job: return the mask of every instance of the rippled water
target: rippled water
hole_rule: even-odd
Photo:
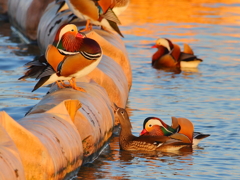
[[[124,40],[131,61],[133,74],[133,83],[128,102],[128,108],[133,128],[133,134],[138,135],[142,128],[142,123],[145,118],[151,116],[159,117],[170,124],[172,116],[186,117],[194,123],[196,131],[212,134],[202,142],[191,152],[182,152],[178,154],[168,153],[139,153],[119,151],[118,140],[116,135],[112,138],[109,145],[100,157],[92,163],[81,168],[78,179],[184,179],[240,179],[240,135],[239,131],[240,125],[240,41],[240,2],[232,0],[224,0],[220,3],[214,0],[179,1],[175,0],[161,1],[131,0],[130,6],[120,17],[122,23],[121,30],[125,36]],[[17,36],[10,31],[9,24],[0,22],[0,109],[6,111],[17,120],[24,116],[31,106],[35,105],[46,92],[48,88],[41,88],[34,93],[30,93],[35,81],[17,81],[23,71],[22,65],[32,59],[38,52],[38,47],[24,44]],[[150,48],[158,37],[165,37],[182,46],[184,42],[190,44],[196,54],[204,60],[197,69],[184,69],[179,73],[169,72],[153,69],[151,65],[151,56],[157,50]]]

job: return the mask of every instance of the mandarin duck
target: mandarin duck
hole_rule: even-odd
[[[39,79],[39,80],[32,91],[34,91],[40,87],[56,82],[59,88],[70,86],[74,89],[85,92],[85,90],[81,88],[76,86],[75,78],[83,77],[91,72],[99,63],[101,59],[102,55],[102,50],[98,43],[94,40],[86,37],[86,35],[78,31],[76,26],[72,24],[68,24],[61,27],[56,34],[53,44],[48,45],[48,47],[44,55],[36,58],[32,61],[25,65],[29,67],[24,76],[23,76],[18,79],[33,78]],[[70,85],[63,84],[63,80],[69,80]]]
[[[143,136],[137,137],[132,134],[131,129],[132,127],[129,118],[128,114],[125,109],[121,108],[120,108],[115,105],[115,112],[119,120],[119,121],[121,128],[119,138],[119,143],[120,147],[122,150],[133,151],[171,151],[178,150],[184,147],[191,147],[191,143],[187,141],[186,137],[181,134],[176,133],[174,137],[162,136]]]
[[[113,9],[115,6],[117,2],[117,0],[66,0],[66,4],[67,2],[69,9],[78,17],[82,17],[83,15],[86,20],[87,20],[86,27],[83,31],[92,29],[90,22],[95,25],[100,25],[103,29],[107,29],[115,31],[121,36],[123,37],[123,36],[119,29],[117,24],[121,24],[117,16],[114,12]]]
[[[172,126],[170,126],[165,123],[160,119],[156,117],[149,117],[145,119],[143,125],[143,129],[141,133],[139,134],[142,136],[166,136],[170,137],[176,133],[178,133],[183,134],[187,136],[194,146],[198,145],[199,142],[210,135],[211,134],[205,134],[198,132],[193,132],[193,127],[192,122],[185,118],[180,118],[172,117]]]
[[[163,67],[170,68],[178,68],[183,67],[192,68],[196,68],[202,60],[198,58],[194,54],[192,50],[189,45],[185,44],[184,45],[184,51],[181,51],[180,47],[176,44],[174,44],[168,39],[164,38],[161,38],[157,39],[156,44],[151,47],[159,49],[153,54],[152,59],[152,66],[155,68],[165,68]]]
[[[129,0],[116,0],[116,3],[113,9],[114,13],[118,16],[124,11],[126,10],[129,4]]]

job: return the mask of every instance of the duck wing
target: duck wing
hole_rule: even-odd
[[[209,134],[204,134],[200,132],[194,132],[193,134],[193,138],[196,139],[202,139],[207,137],[211,135]]]
[[[181,52],[179,59],[181,61],[186,61],[187,62],[192,61],[196,61],[197,60],[202,62],[204,60],[197,58],[198,57],[192,54]]]
[[[200,141],[209,136],[211,135],[209,134],[204,134],[200,132],[194,132],[193,135],[193,144],[194,146],[198,145]]]
[[[28,67],[27,70],[22,77],[21,76],[18,80],[29,78],[33,78],[38,79],[52,74],[56,72],[52,69],[52,68],[47,62],[44,55],[40,56],[37,56],[31,61],[23,65]]]

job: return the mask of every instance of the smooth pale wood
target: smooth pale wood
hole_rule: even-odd
[[[0,179],[3,180],[25,180],[24,170],[23,167],[18,150],[16,146],[10,137],[5,129],[0,125],[0,165],[1,169],[0,174]],[[2,112],[0,114],[0,120],[4,116]]]
[[[22,118],[18,123],[11,120],[12,126],[4,127],[7,132],[11,132],[10,135],[17,147],[22,160],[26,176],[26,179],[61,179],[70,177],[76,173],[80,165],[89,161],[95,158],[99,155],[99,150],[104,146],[111,136],[114,125],[115,125],[113,107],[113,102],[121,107],[125,107],[132,81],[131,67],[123,41],[117,35],[94,27],[94,31],[86,32],[88,37],[91,37],[102,45],[104,55],[98,67],[87,76],[77,80],[77,85],[85,89],[86,93],[67,88],[59,90],[57,86],[52,86],[47,95],[35,106],[31,110],[26,117]],[[80,28],[84,27],[86,23],[84,17],[75,19],[71,11],[65,7],[59,11],[59,5],[53,2],[48,5],[38,25],[38,43],[43,53],[44,53],[48,45],[52,43],[57,30],[63,25],[69,23],[75,23]],[[25,27],[24,16],[16,18],[15,12],[10,16],[15,18],[16,25],[20,24]],[[15,0],[10,0],[15,3],[12,9],[16,10],[20,4]],[[21,10],[30,6],[31,0],[27,0],[26,7],[20,7]],[[23,33],[27,29],[19,28]],[[18,129],[19,133],[14,134]]]
[[[8,12],[11,24],[13,24],[15,28],[16,28],[25,36],[29,39],[33,41],[37,40],[37,30],[39,23],[41,17],[49,3],[55,1],[53,0],[8,0],[8,8],[9,6]]]
[[[120,65],[118,64],[110,58],[106,56],[103,56],[101,61],[97,68],[94,70],[88,75],[87,76],[96,82],[100,85],[105,88],[111,101],[112,102],[116,104],[120,107],[125,107],[127,101],[129,90],[127,79]]]
[[[25,127],[35,135],[42,143],[47,149],[50,155],[54,165],[51,170],[51,176],[45,179],[62,179],[67,177],[73,177],[77,172],[79,168],[82,163],[83,157],[82,140],[66,109],[64,101],[59,104],[45,113],[41,113],[33,114],[27,116],[19,121],[20,124]],[[29,166],[26,172],[33,173]]]
[[[132,83],[132,74],[130,60],[129,62],[128,57],[125,46],[119,36],[115,34],[109,33],[105,31],[101,30],[95,30],[88,33],[87,34],[88,37],[93,39],[97,41],[100,45],[103,51],[103,54],[111,58],[121,66],[124,73],[127,78],[128,83],[128,87],[130,90]]]
[[[0,124],[6,130],[18,149],[23,164],[26,177],[26,179],[34,178],[35,176],[35,179],[44,179],[44,177],[47,177],[54,172],[53,170],[53,166],[54,166],[50,155],[46,148],[37,137],[30,132],[25,128],[19,124],[9,116],[6,112],[2,111],[1,113]],[[41,171],[40,173],[39,167],[41,167]],[[34,175],[30,174],[34,172]]]
[[[7,7],[8,0],[0,0],[0,14],[2,14],[7,13],[8,9],[8,5]]]
[[[11,25],[15,26],[13,27],[18,27],[17,18],[16,20],[17,12],[16,14],[17,10],[17,9],[19,5],[20,1],[18,0],[8,0],[8,12],[9,18]]]
[[[23,27],[26,33],[26,35],[29,39],[34,40],[38,39],[37,38],[37,29],[41,18],[45,10],[49,3],[53,2],[55,0],[32,0],[30,5],[26,13],[24,13],[26,16],[26,22],[25,26],[27,27]]]
[[[1,124],[6,130],[17,147],[25,170],[26,179],[62,179],[72,177],[76,174],[82,162],[83,157],[82,141],[80,136],[68,113],[65,104],[67,103],[64,101],[43,113],[38,113],[29,115],[19,120],[18,123],[15,121],[4,112],[2,112]]]
[[[69,117],[70,115],[72,121],[74,122],[75,117],[78,109],[82,106],[80,102],[81,101],[75,100],[67,100],[63,103],[65,103],[65,106],[69,114]]]
[[[111,136],[114,125],[114,116],[112,104],[109,99],[107,94],[104,88],[103,88],[94,82],[93,81],[89,82],[82,82],[77,84],[86,90],[86,93],[75,90],[71,88],[65,88],[60,90],[54,91],[57,89],[57,85],[50,90],[50,94],[46,95],[30,112],[29,114],[35,114],[41,112],[45,112],[49,109],[53,107],[60,102],[66,99],[78,99],[81,103],[81,108],[79,109],[73,122],[75,125],[81,137],[83,142],[83,146],[88,146],[88,149],[84,149],[84,154],[86,158],[99,150],[106,142]]]

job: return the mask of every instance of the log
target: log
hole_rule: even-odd
[[[6,112],[0,112],[0,130],[8,137],[8,141],[12,146],[8,148],[3,158],[7,159],[9,154],[14,153],[11,161],[15,162],[19,170],[18,175],[26,179],[37,179],[41,180],[56,179],[67,179],[75,176],[78,171],[80,166],[95,159],[106,145],[112,134],[113,129],[116,124],[114,110],[114,103],[118,106],[125,107],[127,102],[128,95],[132,82],[132,76],[131,67],[123,41],[115,33],[102,30],[98,27],[94,27],[92,31],[86,32],[87,37],[94,39],[99,43],[103,51],[103,55],[98,67],[85,77],[77,79],[77,85],[85,89],[86,92],[77,91],[70,88],[59,89],[54,83],[42,100],[29,111],[26,116],[17,122],[10,117]],[[74,23],[81,29],[87,21],[83,18],[76,18],[68,8],[67,6],[61,6],[53,2],[49,4],[47,0],[40,5],[38,0],[9,0],[9,8],[11,23],[15,27],[22,33],[31,40],[34,39],[34,33],[37,32],[37,39],[40,49],[44,53],[48,44],[52,43],[56,32],[63,24]],[[41,7],[37,12],[38,15],[34,16],[31,21],[35,18],[36,22],[29,27],[26,22],[27,12],[34,12],[28,8],[36,8]],[[5,141],[0,141],[0,153],[5,147]],[[8,177],[0,170],[0,174],[4,178]],[[9,171],[14,176],[14,171],[10,167]],[[39,25],[37,20],[40,15]],[[45,7],[46,3],[49,6]]]
[[[5,0],[0,0],[0,13],[3,14],[1,13],[6,13],[8,8],[7,7],[7,1]]]
[[[55,1],[53,0],[8,0],[8,11],[10,23],[27,38],[31,41],[36,41],[37,39],[37,30],[39,23],[40,20],[45,10],[49,3]]]
[[[1,112],[0,121],[2,126],[7,132],[18,149],[25,173],[26,179],[62,179],[73,176],[72,173],[76,174],[82,162],[82,157],[83,155],[81,138],[75,126],[74,126],[64,103],[64,101],[45,113],[32,114],[23,118],[17,122],[10,117],[5,112]]]
[[[25,176],[23,167],[22,162],[20,158],[19,152],[16,146],[7,132],[1,125],[0,128],[0,165],[1,169],[0,174],[0,179],[11,180],[25,180]],[[6,116],[6,113],[1,112],[0,116]],[[1,121],[1,117],[0,119]]]

